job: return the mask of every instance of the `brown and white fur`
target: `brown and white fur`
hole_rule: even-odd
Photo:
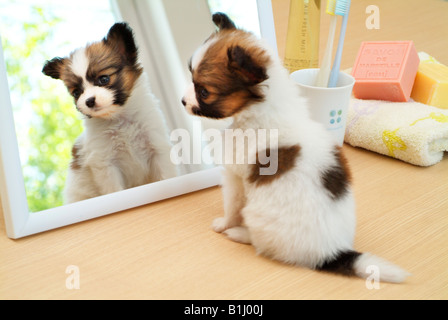
[[[157,101],[150,91],[147,79],[138,60],[138,52],[132,30],[126,23],[117,23],[111,27],[106,37],[101,41],[90,44],[71,53],[69,57],[63,58],[58,57],[46,62],[42,73],[53,78],[62,80],[74,98],[77,110],[84,115],[84,131],[74,144],[72,152],[73,158],[68,172],[65,193],[65,202],[70,203],[119,191],[176,176],[178,171],[171,161],[169,155],[171,147],[165,122]]]
[[[378,267],[381,281],[402,282],[408,274],[398,267],[371,254],[356,252],[353,247],[355,232],[355,203],[350,183],[351,178],[347,162],[342,152],[322,125],[310,119],[307,102],[303,97],[276,55],[260,40],[250,33],[237,29],[234,24],[225,14],[218,13],[213,16],[213,20],[219,29],[194,54],[190,63],[193,82],[181,100],[189,113],[201,116],[219,119],[233,117],[232,129],[278,129],[278,142],[271,141],[269,153],[278,152],[277,172],[273,175],[260,175],[263,163],[226,164],[223,182],[224,217],[215,219],[212,226],[215,231],[223,233],[232,240],[253,245],[258,253],[283,262],[315,269],[363,277],[371,275],[367,268],[372,265]],[[233,148],[247,148],[237,145]]]

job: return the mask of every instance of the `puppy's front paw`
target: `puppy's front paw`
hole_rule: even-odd
[[[212,224],[212,229],[216,232],[220,233],[224,231],[229,227],[227,221],[224,217],[220,217],[215,219],[214,220]]]
[[[240,227],[237,227],[229,228],[223,232],[230,240],[240,243],[245,244],[251,244],[250,234],[248,229],[245,227],[238,226]]]

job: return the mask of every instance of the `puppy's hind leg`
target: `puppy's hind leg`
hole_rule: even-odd
[[[223,178],[223,185],[224,217],[218,218],[215,219],[212,224],[212,227],[215,232],[222,232],[230,228],[236,227],[241,225],[242,221],[241,210],[245,205],[246,200],[245,195],[243,183],[241,178],[237,176],[228,170],[225,170]]]

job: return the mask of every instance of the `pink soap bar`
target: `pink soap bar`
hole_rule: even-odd
[[[375,42],[362,42],[352,73],[356,81],[353,90],[354,96],[359,99],[366,99],[385,100],[399,102],[405,102],[409,100],[417,72],[420,60],[414,45],[412,41],[391,41]]]

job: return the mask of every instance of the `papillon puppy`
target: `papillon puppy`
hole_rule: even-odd
[[[192,83],[181,101],[190,114],[217,119],[233,117],[232,129],[243,130],[278,129],[278,139],[271,139],[268,150],[261,150],[252,146],[234,145],[234,149],[256,159],[255,163],[246,162],[242,164],[225,163],[223,180],[224,216],[213,221],[212,228],[234,241],[254,245],[257,253],[290,264],[347,275],[354,275],[365,278],[372,275],[371,265],[377,268],[380,280],[390,282],[402,282],[408,274],[399,267],[373,255],[354,251],[355,221],[355,203],[351,185],[351,176],[347,162],[342,151],[323,126],[310,118],[307,100],[301,96],[298,86],[292,81],[277,55],[265,43],[252,34],[236,28],[234,23],[224,13],[215,13],[212,18],[218,29],[194,54],[189,64],[192,75]],[[268,165],[259,159],[261,154],[269,154],[277,170],[264,175],[262,169]]]
[[[132,29],[125,23],[117,23],[112,26],[107,35],[102,41],[92,43],[71,53],[68,57],[62,58],[57,57],[47,62],[42,70],[44,74],[53,78],[62,80],[73,97],[78,111],[84,115],[84,131],[74,144],[72,151],[72,159],[68,173],[65,191],[65,202],[70,203],[123,190],[176,176],[177,169],[170,159],[171,145],[166,124],[157,100],[150,90],[149,83],[138,60],[138,52]]]

